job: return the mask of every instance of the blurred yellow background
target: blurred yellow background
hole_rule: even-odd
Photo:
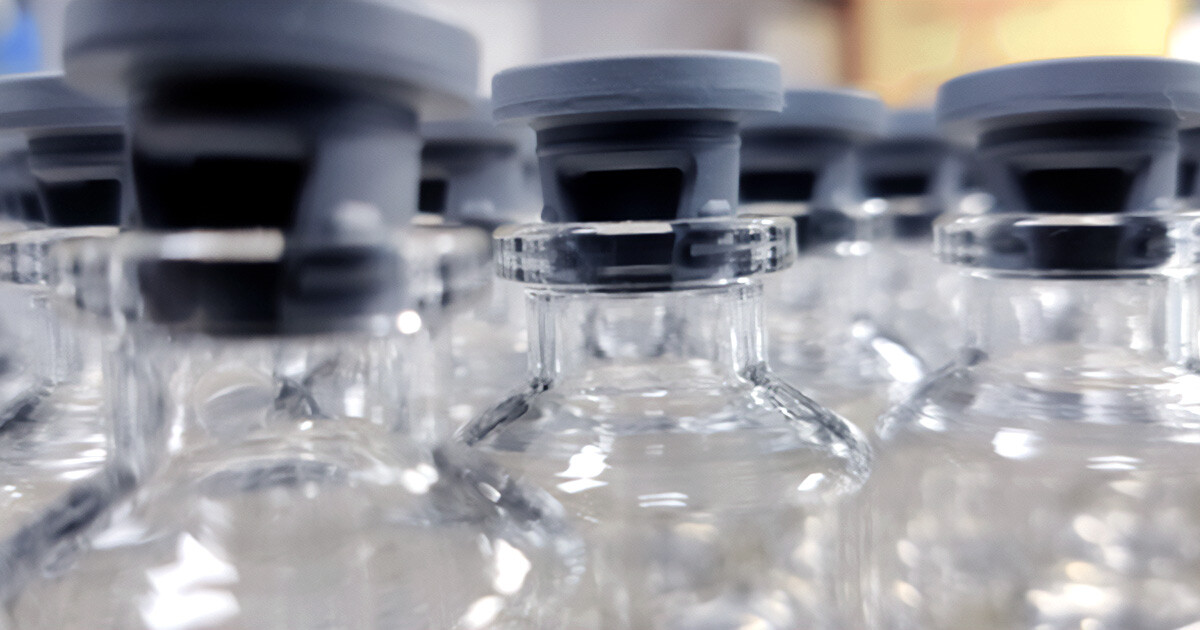
[[[931,100],[939,83],[964,72],[1011,62],[1070,56],[1108,54],[1167,54],[1172,28],[1184,9],[1183,0],[850,0],[846,9],[841,13],[845,80],[880,93],[889,102],[900,104]]]

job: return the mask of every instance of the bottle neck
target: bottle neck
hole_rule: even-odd
[[[197,448],[228,447],[266,432],[322,430],[335,423],[360,421],[423,441],[431,439],[434,427],[420,424],[429,419],[413,413],[413,368],[431,359],[427,328],[416,322],[407,322],[404,334],[375,337],[360,334],[260,337],[216,337],[192,334],[170,335],[157,326],[139,324],[129,328],[118,351],[110,393],[117,418],[128,418],[117,427],[117,441],[139,469],[154,469],[162,456]]]
[[[606,293],[537,289],[529,292],[530,368],[540,382],[566,388],[620,390],[646,390],[666,387],[709,388],[754,374],[765,365],[762,319],[762,288],[758,280],[744,280],[724,286],[666,291]]]
[[[790,341],[802,340],[823,347],[837,344],[832,340],[850,335],[854,324],[868,321],[876,310],[871,301],[879,292],[874,290],[878,268],[877,250],[887,242],[872,235],[869,220],[854,220],[847,239],[813,245],[802,251],[794,265],[769,281],[768,298],[773,307],[767,309],[772,331],[778,331]]]
[[[1029,375],[1058,375],[1078,379],[1119,377],[1120,373],[1147,367],[1151,371],[1188,363],[1194,355],[1192,302],[1188,288],[1192,278],[1160,272],[1148,272],[1066,277],[1040,277],[1030,274],[974,269],[965,274],[964,303],[967,319],[967,347],[997,369],[1019,371]]]

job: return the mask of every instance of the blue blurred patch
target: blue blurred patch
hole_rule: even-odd
[[[8,73],[31,72],[41,69],[41,40],[36,23],[29,11],[22,8],[14,28],[1,36],[0,43],[0,73]]]

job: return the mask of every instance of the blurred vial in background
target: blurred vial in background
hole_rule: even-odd
[[[743,112],[777,110],[781,104],[779,66],[765,58],[724,53],[677,53],[553,62],[506,71],[495,77],[493,97],[499,119],[528,121],[537,131],[547,225],[506,228],[497,237],[499,274],[527,285],[532,336],[526,388],[471,423],[460,433],[465,442],[551,493],[565,508],[587,543],[589,565],[577,595],[567,603],[565,629],[692,630],[708,628],[827,629],[858,627],[857,544],[853,499],[869,471],[870,450],[856,429],[776,378],[767,368],[763,336],[761,276],[790,264],[794,245],[791,220],[736,218],[738,124]]]
[[[533,134],[525,127],[497,127],[491,117],[491,106],[480,102],[472,117],[423,123],[422,178],[420,192],[421,224],[472,226],[490,236],[498,226],[536,221],[540,211],[540,200],[532,194],[527,179],[528,155],[532,154]],[[436,373],[443,383],[435,389],[439,403],[433,412],[446,423],[443,434],[448,435],[521,385],[526,370],[528,341],[523,290],[515,283],[499,281],[489,260],[487,267],[489,294],[482,304],[449,321],[446,331],[439,334],[435,360],[444,365]]]
[[[742,130],[741,212],[746,215],[791,217],[797,225],[798,264],[768,282],[766,311],[771,365],[781,378],[868,431],[890,404],[901,400],[924,374],[924,363],[878,319],[879,306],[893,299],[875,282],[880,265],[895,264],[886,257],[895,226],[884,201],[865,200],[860,152],[864,144],[879,137],[885,121],[885,106],[873,95],[849,90],[811,89],[788,91],[783,114],[755,116]]]
[[[943,259],[963,269],[967,343],[960,360],[880,421],[877,467],[866,495],[872,516],[866,602],[875,628],[916,630],[1065,628],[1165,630],[1192,627],[1200,615],[1200,478],[1194,473],[1200,430],[1200,375],[1193,371],[1195,302],[1188,290],[1196,273],[1197,217],[1172,210],[1178,170],[1178,129],[1200,125],[1200,65],[1157,58],[1076,58],[1014,65],[967,75],[944,84],[938,102],[939,120],[953,136],[976,145],[983,185],[997,200],[987,214],[961,217],[940,227],[938,246]]]
[[[50,248],[73,242],[114,237],[120,213],[125,172],[123,164],[125,108],[101,103],[67,88],[59,74],[28,74],[0,78],[0,130],[20,132],[29,147],[9,154],[4,172],[8,228],[0,237],[0,271],[6,346],[0,368],[0,597],[7,596],[38,560],[50,552],[60,539],[87,525],[118,492],[130,486],[132,473],[114,440],[104,395],[104,354],[112,339],[99,328],[58,309],[53,298],[54,267],[48,255]]]
[[[960,151],[940,135],[932,109],[889,110],[883,136],[867,145],[862,152],[865,194],[871,204],[886,203],[885,218],[891,223],[888,236],[873,243],[872,283],[870,308],[874,318],[907,343],[930,368],[938,368],[951,361],[961,337],[958,304],[961,282],[957,270],[940,262],[933,252],[933,225],[939,216],[955,209],[965,195],[965,164]]]
[[[523,488],[464,448],[433,448],[408,412],[410,374],[420,371],[423,322],[435,327],[449,305],[480,293],[489,250],[485,236],[440,238],[449,227],[405,228],[416,213],[420,153],[419,112],[444,111],[474,91],[476,44],[466,32],[414,12],[364,1],[298,4],[290,1],[93,0],[73,5],[68,21],[67,72],[73,81],[95,93],[132,96],[130,138],[139,212],[98,263],[111,265],[113,319],[122,334],[114,359],[115,415],[124,433],[137,436],[147,474],[93,529],[61,532],[81,539],[79,546],[42,564],[36,578],[7,603],[12,629],[391,628],[561,628],[556,593],[568,591],[582,556],[549,497]],[[89,265],[79,258],[58,267],[83,276],[66,285],[88,290]]]

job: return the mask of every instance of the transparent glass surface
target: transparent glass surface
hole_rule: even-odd
[[[18,345],[6,350],[0,369],[0,598],[8,595],[29,575],[33,563],[53,549],[60,537],[86,525],[131,481],[113,449],[110,423],[104,397],[103,352],[112,343],[104,328],[85,325],[57,309],[50,290],[49,248],[73,241],[102,240],[116,233],[108,228],[76,229],[43,229],[10,233],[0,238],[0,267],[6,328],[15,333],[6,340]]]
[[[543,494],[525,490],[478,456],[453,447],[432,447],[410,409],[412,375],[426,369],[413,358],[427,356],[421,322],[436,321],[435,306],[454,302],[448,287],[464,285],[444,276],[442,298],[412,295],[414,308],[382,317],[389,325],[321,334],[219,336],[160,323],[136,302],[140,264],[167,256],[203,265],[278,261],[282,243],[279,234],[124,235],[114,253],[114,314],[124,333],[113,362],[119,435],[130,436],[146,465],[146,478],[70,548],[42,565],[37,578],[7,605],[11,629],[140,628],[149,630],[351,628],[560,628],[555,597],[573,584],[581,555],[556,505]],[[455,265],[427,260],[426,270],[443,276]],[[430,286],[434,279],[409,276],[411,287]]]
[[[798,254],[795,266],[766,280],[766,319],[772,369],[785,381],[869,432],[879,417],[894,403],[901,401],[924,376],[927,368],[908,343],[890,328],[879,306],[892,298],[880,278],[881,270],[895,264],[896,250],[887,241],[880,204],[846,215],[852,228],[832,242],[815,239]],[[742,208],[745,214],[802,217],[809,211],[803,204],[752,204]]]
[[[932,370],[942,367],[953,360],[962,337],[961,314],[961,275],[956,267],[941,262],[935,254],[933,232],[925,234],[898,235],[873,243],[874,263],[870,265],[872,281],[868,303],[868,307],[874,318],[901,340]],[[923,198],[898,198],[886,200],[888,215],[928,214],[928,200]]]
[[[718,286],[636,291],[591,291],[544,287],[529,292],[533,373],[526,388],[465,428],[462,438],[521,478],[548,490],[565,508],[587,543],[589,565],[576,596],[566,603],[567,629],[858,628],[857,552],[855,496],[869,471],[870,450],[856,429],[775,378],[767,369],[763,351],[760,283],[743,278]]]
[[[744,218],[722,217],[676,221],[626,221],[505,226],[496,231],[496,272],[502,279],[580,289],[628,291],[715,285],[787,268],[794,259],[794,221],[770,217]]]
[[[446,392],[444,418],[448,423],[445,434],[449,435],[522,385],[527,367],[529,341],[525,315],[524,292],[522,286],[495,277],[489,285],[484,303],[451,321],[448,343],[443,343],[443,355],[449,364],[445,369],[450,373],[449,383],[442,389]]]
[[[969,269],[966,282],[968,345],[960,360],[924,384],[919,392],[880,421],[877,466],[864,496],[871,508],[866,604],[876,628],[936,630],[968,628],[1013,629],[1165,630],[1193,627],[1200,618],[1200,479],[1194,472],[1200,438],[1200,376],[1189,367],[1196,300],[1189,292],[1188,227],[1176,235],[1177,258],[1158,267],[1135,271],[1046,272]],[[1130,219],[1109,216],[1090,223],[1104,228]],[[1077,218],[1064,219],[1063,229],[1085,229]],[[1004,219],[1010,221],[1053,223],[1053,218]],[[976,238],[956,242],[987,243]]]
[[[528,350],[528,329],[525,319],[524,291],[521,286],[496,278],[495,262],[490,257],[479,262],[488,276],[478,302],[447,319],[441,329],[434,331],[435,350],[431,359],[437,366],[437,390],[440,401],[434,413],[440,422],[439,435],[448,438],[458,429],[520,386],[526,371]],[[492,230],[471,224],[454,227],[457,233],[491,238]],[[444,222],[441,215],[423,214],[418,217],[419,224],[436,228],[457,225]],[[486,203],[475,216],[495,219],[497,214],[491,204]]]
[[[939,261],[933,253],[933,238],[914,238],[878,245],[878,258],[881,263],[873,268],[874,288],[871,310],[877,313],[874,318],[900,339],[931,369],[940,368],[955,359],[957,343],[962,339],[961,314],[961,277],[956,269]]]

